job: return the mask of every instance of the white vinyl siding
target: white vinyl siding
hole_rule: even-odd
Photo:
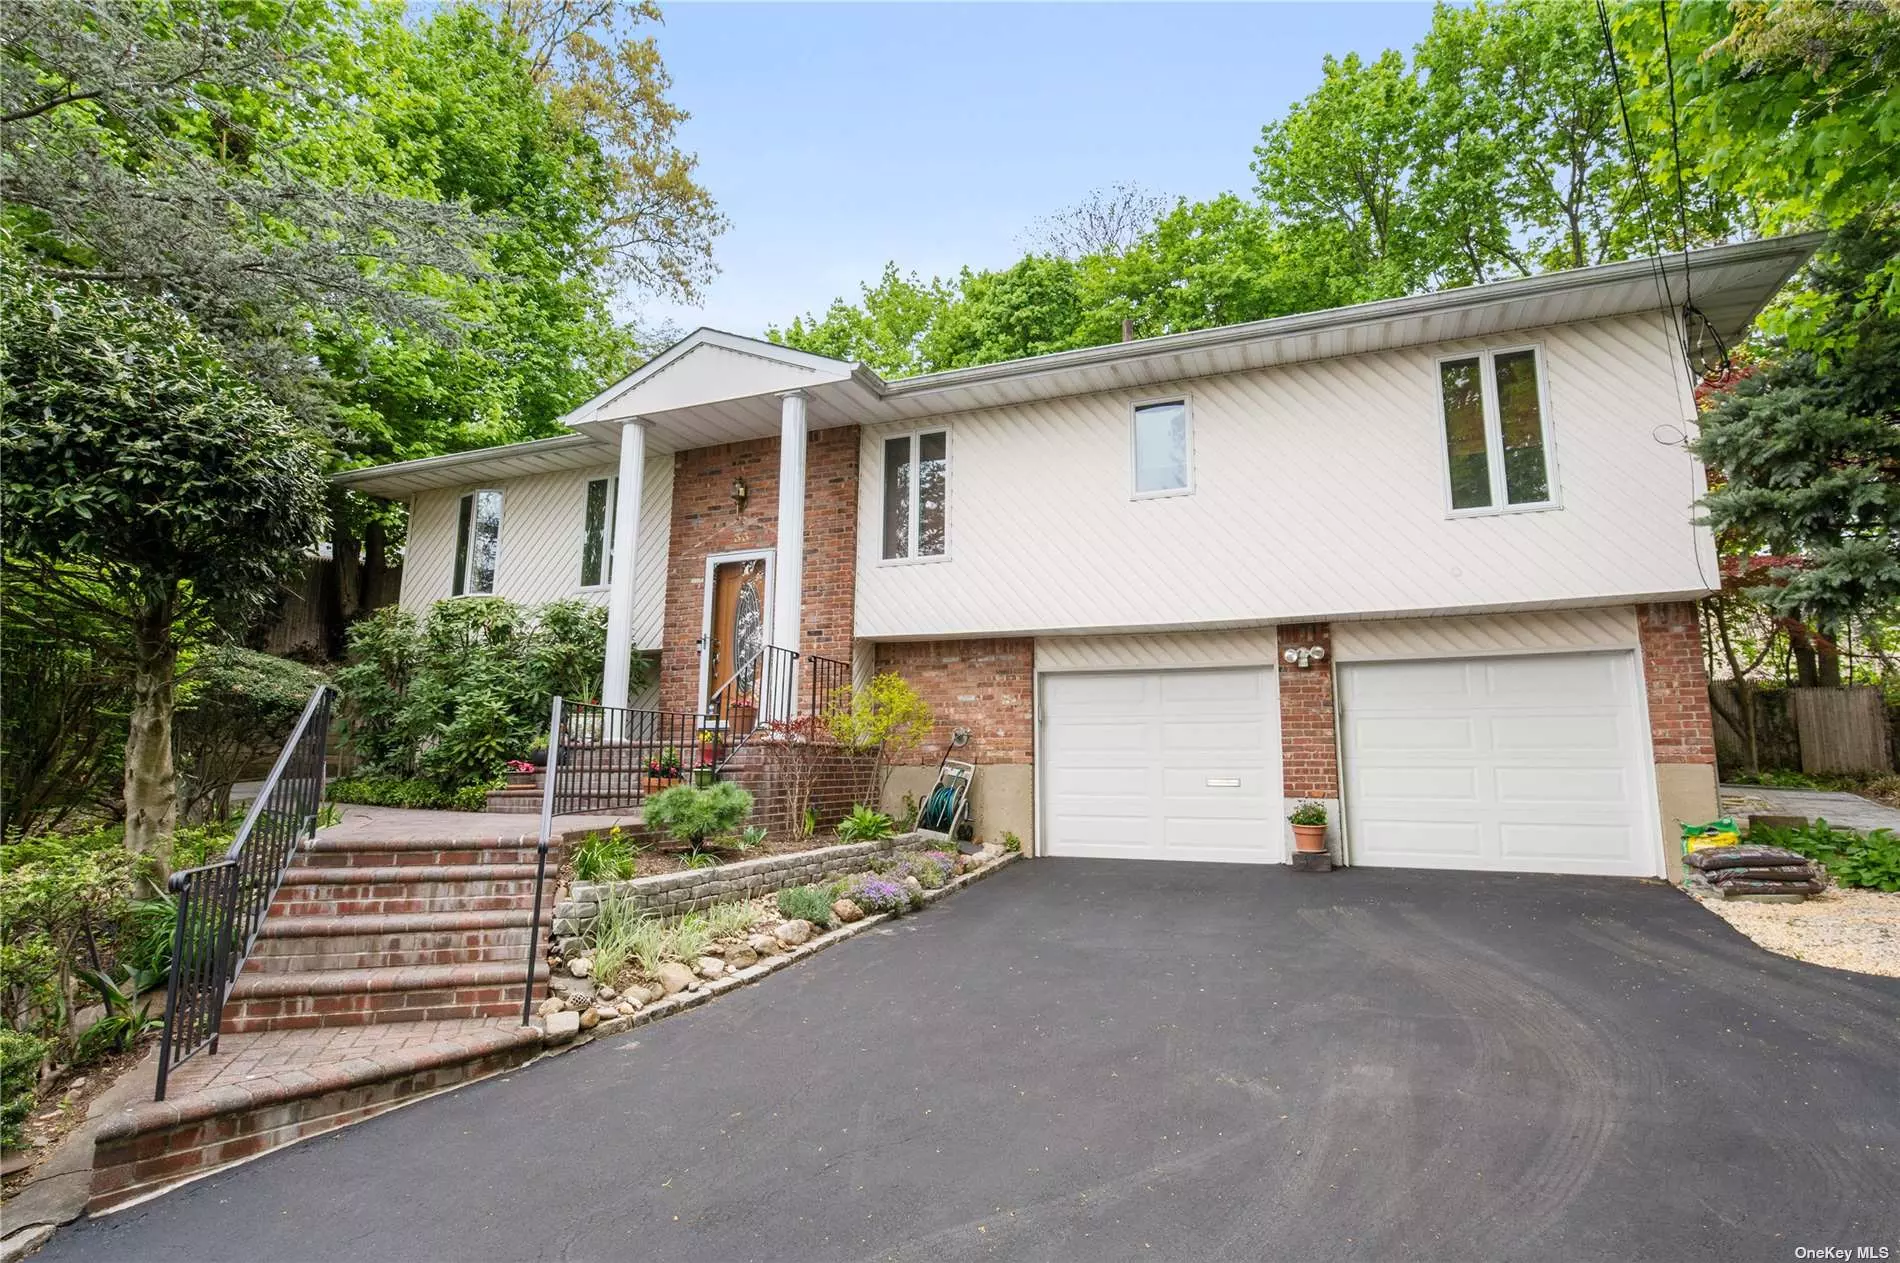
[[[1555,506],[1548,409],[1545,404],[1539,353],[1536,347],[1512,347],[1441,359],[1437,364],[1440,406],[1444,425],[1446,481],[1451,512],[1460,514]]]
[[[1694,525],[1700,466],[1682,447],[1655,442],[1655,426],[1682,423],[1680,360],[1657,317],[1593,320],[1536,331],[1552,445],[1547,452],[1553,489],[1561,482],[1562,512],[1501,512],[1473,519],[1447,513],[1443,421],[1436,385],[1437,361],[1493,349],[1482,342],[1443,343],[1196,378],[1192,391],[1193,495],[1130,500],[1129,409],[1134,402],[1170,397],[1154,386],[957,413],[954,431],[953,547],[937,566],[880,564],[883,442],[916,429],[915,422],[864,427],[855,635],[874,639],[1124,632],[1358,617],[1388,619],[1456,611],[1603,606],[1695,597],[1717,577],[1708,529]]]
[[[1358,865],[1651,877],[1661,871],[1648,774],[1648,738],[1635,680],[1635,654],[1622,651],[1341,664],[1338,670],[1341,752],[1351,862]]]
[[[882,446],[881,559],[886,561],[925,560],[941,557],[946,553],[948,460],[948,431],[937,429],[886,437]]]
[[[500,542],[501,561],[493,594],[530,606],[567,598],[604,604],[607,586],[583,587],[581,566],[588,482],[614,477],[611,465],[508,479],[495,484],[506,495]],[[419,492],[411,501],[401,592],[402,607],[418,612],[451,595],[460,498],[469,488]],[[636,583],[634,631],[636,648],[650,650],[660,647],[665,603],[665,579],[671,522],[673,454],[650,453],[643,477]]]

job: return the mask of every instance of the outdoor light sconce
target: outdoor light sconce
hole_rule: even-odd
[[[1323,661],[1327,654],[1325,647],[1316,645],[1307,647],[1290,647],[1284,650],[1282,657],[1287,664],[1304,669]]]
[[[730,496],[738,511],[743,512],[749,493],[749,489],[744,479],[736,476],[731,483]]]

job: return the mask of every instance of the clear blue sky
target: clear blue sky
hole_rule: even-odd
[[[692,112],[682,142],[699,156],[701,177],[731,224],[715,246],[721,271],[697,308],[649,302],[638,307],[642,318],[751,334],[856,291],[891,259],[926,276],[1013,262],[1034,220],[1080,200],[1090,189],[1122,180],[1193,199],[1252,188],[1249,165],[1261,126],[1317,86],[1322,55],[1410,48],[1429,26],[1430,4],[785,4],[670,3],[657,37],[680,104]]]

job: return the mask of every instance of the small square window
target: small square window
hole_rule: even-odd
[[[882,559],[901,560],[941,557],[946,553],[948,454],[948,431],[938,430],[888,437],[883,445]]]
[[[1134,405],[1132,416],[1133,493],[1136,498],[1183,493],[1191,490],[1191,431],[1188,405],[1184,399]]]
[[[1549,460],[1549,421],[1542,393],[1541,372],[1536,348],[1516,348],[1442,360],[1437,367],[1450,508],[1457,513],[1555,506]]]

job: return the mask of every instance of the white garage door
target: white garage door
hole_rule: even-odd
[[[1647,746],[1636,702],[1633,654],[1614,652],[1434,661],[1342,664],[1338,671],[1351,859],[1365,865],[1644,876],[1660,872],[1644,757]]]
[[[1049,674],[1042,677],[1041,771],[1048,855],[1277,863],[1285,857],[1282,839],[1278,699],[1271,669],[1125,672],[1106,674]]]

